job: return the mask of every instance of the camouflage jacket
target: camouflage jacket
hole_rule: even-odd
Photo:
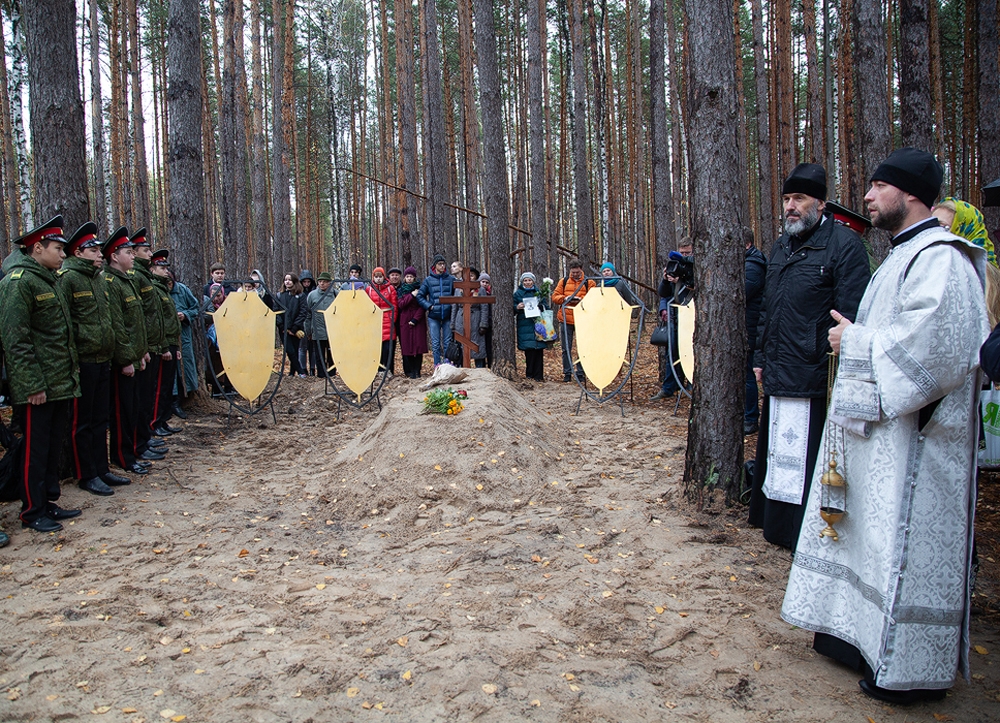
[[[149,259],[141,259],[137,257],[133,269],[128,273],[139,292],[142,303],[145,321],[147,350],[151,353],[162,353],[168,350],[168,346],[164,332],[161,303],[153,280],[153,276],[149,270],[150,263]]]
[[[68,304],[58,284],[55,272],[43,267],[27,254],[16,252],[20,255],[7,266],[8,272],[0,282],[0,336],[6,355],[6,362],[13,404],[27,404],[29,396],[44,391],[48,401],[57,401],[80,396],[79,370]]]
[[[180,347],[181,324],[177,315],[177,310],[169,291],[166,278],[152,274],[155,291],[159,301],[164,332],[165,344]]]
[[[110,362],[114,351],[115,342],[110,313],[107,282],[92,262],[73,256],[65,258],[63,266],[57,273],[59,284],[69,305],[73,332],[79,358],[81,362],[99,364]]]
[[[110,314],[115,341],[115,348],[112,359],[114,365],[122,367],[132,364],[138,364],[148,351],[142,302],[130,276],[123,272],[106,266],[103,274],[108,286]]]

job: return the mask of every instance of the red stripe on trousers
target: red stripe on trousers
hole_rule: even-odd
[[[116,371],[115,367],[112,367],[112,375],[114,378],[115,400],[115,419],[117,434],[116,452],[117,452],[119,461],[123,469],[125,468],[125,462],[122,445],[123,435],[122,437],[121,414],[121,397],[119,383],[120,370]]]

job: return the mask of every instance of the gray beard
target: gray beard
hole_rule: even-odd
[[[797,220],[790,220],[786,218],[784,227],[787,234],[791,236],[799,236],[803,233],[814,227],[819,220],[820,216],[818,209],[807,213]]]

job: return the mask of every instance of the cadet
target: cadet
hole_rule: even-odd
[[[21,455],[17,461],[23,475],[19,489],[22,505],[20,516],[23,527],[52,533],[63,528],[58,521],[78,516],[81,511],[61,509],[56,503],[61,493],[58,476],[58,458],[65,437],[71,400],[80,394],[76,347],[73,338],[68,304],[57,284],[56,272],[65,257],[61,215],[16,240],[22,249],[7,267],[8,273],[0,282],[0,335],[5,352],[14,411],[24,435]]]
[[[167,352],[162,356],[159,374],[156,381],[153,413],[151,425],[153,434],[161,436],[170,436],[172,428],[167,428],[167,422],[173,412],[172,397],[177,364],[180,359],[180,342],[181,326],[175,304],[170,294],[169,281],[169,250],[161,249],[152,254],[150,268],[160,309],[164,332],[165,343],[169,346]]]
[[[147,474],[148,464],[136,460],[134,439],[138,401],[136,372],[144,367],[148,359],[142,303],[128,273],[134,265],[134,252],[125,227],[120,227],[102,246],[102,253],[108,264],[104,272],[108,287],[110,312],[115,341],[111,371],[111,418],[110,425],[111,459],[123,469],[138,474]]]
[[[77,230],[66,245],[67,257],[58,273],[59,283],[69,306],[73,334],[79,358],[80,394],[72,403],[71,432],[72,468],[81,488],[93,494],[105,496],[114,494],[108,484],[129,484],[128,478],[110,473],[108,466],[107,432],[110,398],[110,363],[115,344],[108,301],[107,281],[100,272],[104,264],[96,223],[87,222]]]

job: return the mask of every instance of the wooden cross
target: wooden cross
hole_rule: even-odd
[[[497,299],[493,296],[474,296],[473,292],[481,287],[479,282],[471,278],[471,273],[470,269],[464,269],[465,280],[453,282],[455,287],[467,293],[461,296],[446,296],[438,298],[441,304],[459,304],[463,306],[463,333],[455,332],[454,335],[456,340],[461,343],[463,351],[463,365],[467,368],[471,367],[470,353],[479,351],[479,346],[471,338],[471,309],[473,305],[484,304],[494,304]]]

